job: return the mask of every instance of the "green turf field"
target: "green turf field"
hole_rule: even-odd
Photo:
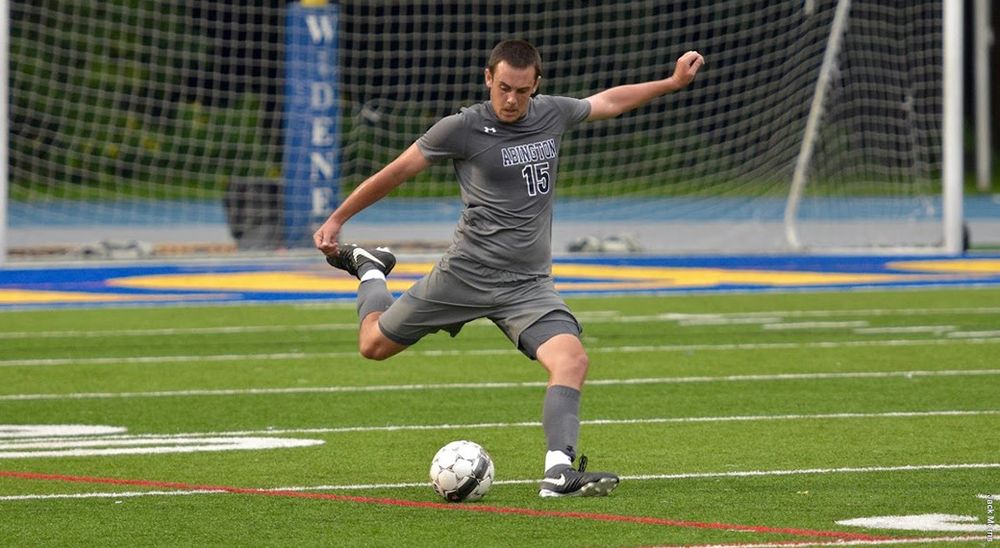
[[[515,351],[492,324],[471,324],[455,339],[437,335],[386,362],[367,362],[356,355],[354,306],[346,304],[91,309],[3,312],[0,320],[0,546],[99,545],[590,546],[871,544],[899,538],[926,539],[913,545],[986,544],[994,496],[1000,491],[1000,289],[959,289],[571,299],[581,320],[592,365],[582,409],[581,449],[594,468],[621,473],[622,485],[609,498],[540,500],[535,492],[545,450],[539,418],[545,379],[541,368]],[[426,485],[429,462],[440,445],[467,438],[486,446],[495,460],[498,482],[481,503],[446,504]],[[933,515],[916,519],[927,531],[838,524],[844,519]],[[300,446],[259,448],[298,440]]]

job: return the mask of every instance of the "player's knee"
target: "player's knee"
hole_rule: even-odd
[[[404,350],[406,346],[397,343],[383,335],[377,325],[373,325],[374,328],[365,329],[364,326],[359,335],[359,351],[362,356],[367,359],[379,361],[387,359]]]
[[[585,377],[589,367],[589,358],[587,354],[582,351],[579,355],[574,357],[572,361],[573,365],[572,364],[573,371],[578,373],[581,377]]]
[[[589,358],[586,353],[582,351],[567,354],[561,357],[557,360],[556,367],[562,375],[582,380],[585,378],[589,367]]]
[[[378,318],[377,314],[371,314],[362,320],[358,336],[359,351],[362,356],[367,359],[380,361],[386,359],[393,354],[389,351],[385,340],[381,335],[377,322]]]
[[[550,371],[550,381],[571,386],[580,386],[585,379],[589,365],[588,355],[577,337],[566,335],[561,335],[551,338],[539,347],[537,353],[537,359]]]
[[[376,340],[367,339],[359,339],[359,350],[362,357],[370,360],[381,361],[386,359],[392,355],[385,346]]]
[[[361,356],[366,359],[376,361],[382,361],[388,359],[391,355],[391,354],[381,351],[376,347],[369,347],[361,347],[360,352]]]

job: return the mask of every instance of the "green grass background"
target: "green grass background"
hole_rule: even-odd
[[[545,377],[541,366],[524,358],[488,323],[469,324],[457,339],[434,335],[391,361],[369,363],[356,355],[353,306],[336,304],[19,311],[0,313],[0,424],[97,424],[127,427],[130,434],[168,434],[401,425],[456,425],[424,430],[280,434],[325,441],[306,448],[136,456],[0,459],[0,470],[182,482],[254,488],[423,482],[436,449],[452,439],[471,438],[487,447],[495,459],[498,480],[532,480],[540,476],[545,443],[539,422]],[[656,382],[586,386],[582,419],[642,419],[951,411],[999,411],[1000,289],[972,289],[621,297],[570,300],[583,323],[592,365],[589,380],[662,379]],[[497,484],[480,505],[910,536],[949,534],[867,530],[836,525],[837,520],[869,516],[939,513],[985,516],[986,505],[976,494],[1000,492],[1000,469],[804,474],[783,476],[640,479],[650,475],[1000,462],[997,413],[980,415],[737,420],[583,425],[580,445],[594,469],[608,469],[627,477],[609,498],[540,500],[533,483]],[[480,513],[249,495],[196,495],[0,501],[0,546],[58,545],[633,546],[810,539],[784,535]],[[446,387],[385,391],[139,397],[142,392],[264,388],[349,387],[492,382],[526,384],[500,387]],[[141,491],[146,488],[0,478],[0,495]],[[960,371],[961,375],[893,375],[875,378],[721,379],[732,376],[822,373],[937,371]],[[821,322],[770,330],[758,323],[688,324],[666,314],[716,315],[729,320],[765,315],[786,323]],[[328,492],[431,502],[439,501],[428,486]],[[940,332],[862,333],[839,322],[865,322],[868,327],[949,326]],[[131,394],[125,397],[57,397],[84,393]],[[686,377],[707,377],[699,382],[669,382]],[[41,395],[44,399],[12,399],[14,395]],[[948,336],[957,332],[980,334],[969,338]]]

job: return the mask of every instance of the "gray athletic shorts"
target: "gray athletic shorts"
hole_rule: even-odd
[[[551,337],[563,333],[580,336],[581,328],[562,298],[556,291],[551,277],[526,277],[503,271],[495,271],[486,276],[471,275],[458,268],[443,269],[436,266],[430,274],[413,285],[379,317],[379,326],[385,336],[399,344],[412,345],[428,334],[442,330],[446,331],[454,337],[466,323],[484,317],[493,321],[518,348],[531,359],[535,359],[537,348]],[[483,267],[477,267],[477,274],[483,274]]]

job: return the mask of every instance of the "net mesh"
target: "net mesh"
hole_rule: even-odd
[[[486,98],[482,68],[495,41],[517,35],[537,45],[543,57],[542,93],[583,97],[611,86],[666,77],[683,51],[698,49],[708,62],[691,87],[612,120],[581,125],[564,141],[560,163],[556,239],[583,233],[631,233],[649,250],[787,249],[783,217],[834,18],[836,1],[618,1],[595,4],[536,1],[501,2],[339,2],[339,48],[341,116],[340,189],[341,197],[404,149],[439,118]],[[147,238],[162,242],[234,242],[225,194],[247,193],[242,208],[274,208],[249,181],[272,183],[280,194],[284,139],[282,132],[286,5],[278,2],[190,1],[135,2],[66,0],[58,2],[11,2],[10,91],[10,245],[54,245],[67,238]],[[806,246],[939,245],[940,239],[941,0],[854,0],[824,100],[796,222]],[[435,165],[353,222],[357,235],[371,225],[373,237],[400,231],[399,223],[455,223],[458,191],[450,164]]]

